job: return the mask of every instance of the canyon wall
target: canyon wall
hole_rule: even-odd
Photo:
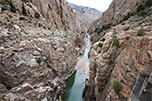
[[[77,19],[77,15],[74,13],[72,8],[68,7],[65,0],[11,0],[12,4],[16,10],[16,12],[11,11],[11,6],[10,0],[0,0],[0,3],[3,9],[2,14],[0,14],[0,100],[13,101],[57,101],[61,101],[61,96],[64,91],[65,86],[66,86],[65,82],[75,70],[75,64],[76,66],[78,56],[84,51],[85,44],[83,39],[85,34],[79,33],[81,30],[81,23]],[[23,15],[23,8],[26,9],[27,16]],[[35,14],[41,16],[36,18]],[[25,9],[24,13],[25,14]]]
[[[54,26],[58,28],[59,29],[63,29],[61,30],[68,29],[73,30],[78,32],[78,31],[80,32],[83,28],[81,24],[81,21],[77,18],[77,14],[73,12],[73,9],[68,6],[67,7],[66,0],[27,0],[11,0],[12,3],[15,7],[17,11],[22,12],[22,2],[25,6],[26,10],[29,16],[30,15],[35,16],[35,13],[38,13],[41,17],[43,19],[50,23]],[[8,4],[9,4],[9,0],[1,0],[0,2],[4,7],[9,8],[10,8]]]
[[[104,12],[103,13],[101,18],[97,20],[96,20],[92,23],[88,29],[89,34],[90,33],[92,32],[97,28],[101,28],[105,25],[109,24],[113,25],[117,25],[120,21],[124,19],[124,18],[128,13],[136,11],[137,8],[141,3],[142,2],[146,0],[113,0],[108,9]]]
[[[127,20],[125,20],[121,23],[112,27],[111,28],[100,33],[95,33],[97,32],[92,33],[93,43],[92,47],[89,54],[90,66],[90,78],[85,82],[86,86],[83,93],[83,101],[94,101],[92,100],[101,101],[128,101],[130,99],[130,95],[133,88],[139,75],[147,76],[148,77],[152,71],[152,29],[152,18],[151,20],[152,12],[152,7],[147,7],[143,10],[148,13],[144,14],[142,14],[142,10],[133,16],[132,16]],[[125,15],[130,11],[134,11],[136,2],[142,2],[142,0],[120,0],[113,0],[113,1],[109,8],[106,12],[104,12],[101,19],[95,21],[95,25],[90,27],[91,28],[100,28],[104,25],[109,23],[116,24],[124,17],[120,17],[116,16],[117,14],[126,16]],[[119,81],[121,83],[122,87],[122,88],[119,93],[116,93],[113,87],[115,81]],[[114,7],[115,9],[113,14],[112,11],[113,13],[112,7],[115,5],[113,4],[118,5]],[[143,30],[142,35],[139,35],[141,29]],[[97,36],[93,37],[93,34]],[[107,13],[111,11],[111,13]]]

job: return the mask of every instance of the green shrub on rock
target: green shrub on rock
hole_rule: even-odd
[[[38,61],[36,62],[40,64],[41,63],[41,59],[39,57],[36,61]]]
[[[35,12],[35,16],[34,14],[35,18],[39,19],[40,17],[39,13]]]
[[[119,39],[114,39],[113,42],[115,46],[119,48],[120,47],[119,43]]]
[[[27,14],[24,4],[22,2],[22,14],[25,16],[27,16]]]
[[[105,38],[103,38],[99,41],[105,41]]]
[[[129,40],[130,38],[130,36],[126,36],[126,40]]]
[[[10,11],[16,13],[16,9],[14,5],[12,4],[11,0],[10,0],[9,4],[10,2]]]
[[[104,45],[101,43],[99,43],[98,46],[101,47]]]
[[[124,30],[129,30],[129,27],[125,27]]]
[[[121,82],[117,81],[114,81],[113,88],[117,94],[120,92],[123,87],[122,86]]]
[[[138,31],[137,36],[144,36],[145,35],[143,27],[139,30]]]

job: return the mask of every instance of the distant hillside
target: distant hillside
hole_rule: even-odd
[[[80,19],[82,19],[84,24],[89,25],[95,20],[96,20],[101,17],[102,13],[103,12],[99,12],[101,11],[94,9],[96,8],[92,8],[80,6],[73,4],[67,2],[67,5],[74,9],[75,12],[78,13]]]

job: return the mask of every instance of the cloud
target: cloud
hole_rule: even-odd
[[[87,6],[92,8],[96,8],[98,10],[102,11],[102,12],[108,9],[109,5],[111,4],[112,0],[66,0],[70,3],[71,3],[82,6]]]

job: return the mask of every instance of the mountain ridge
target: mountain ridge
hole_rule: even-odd
[[[94,9],[96,8],[92,8],[85,6],[81,6],[77,5],[67,2],[67,5],[71,7],[72,9],[73,7],[74,12],[76,12],[81,20],[82,20],[84,24],[86,24],[88,26],[95,20],[99,19],[101,17],[102,13],[101,11]]]

